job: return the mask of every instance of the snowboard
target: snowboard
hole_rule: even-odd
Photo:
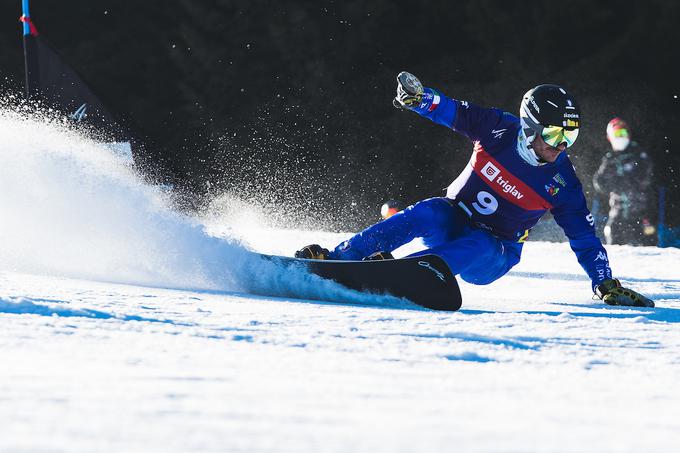
[[[418,305],[432,310],[455,311],[461,307],[462,298],[458,283],[445,261],[437,255],[430,254],[419,256],[388,260],[362,261],[318,260],[300,259],[280,256],[262,255],[267,259],[273,261],[282,266],[302,266],[308,271],[323,278],[332,280],[350,289],[377,294],[386,294],[406,299]]]

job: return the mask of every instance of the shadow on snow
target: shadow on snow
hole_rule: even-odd
[[[44,305],[36,302],[67,303],[67,301],[23,298],[0,298],[0,313],[17,314],[27,314],[53,317],[51,316],[64,317],[81,317],[97,319],[113,319],[123,321],[140,321],[180,325],[183,324],[170,320],[165,320],[148,318],[132,315],[119,315],[98,310],[78,308],[54,307],[48,305]]]

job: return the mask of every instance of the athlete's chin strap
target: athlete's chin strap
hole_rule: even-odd
[[[517,150],[522,159],[528,163],[533,166],[538,166],[545,165],[547,162],[539,157],[531,147],[531,143],[535,137],[535,134],[530,137],[526,135],[523,128],[520,128],[518,136],[517,145]]]

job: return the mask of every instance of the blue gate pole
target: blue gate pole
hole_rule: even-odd
[[[22,0],[22,13],[25,18],[30,18],[29,5],[29,0]],[[24,20],[23,25],[23,33],[24,35],[28,35],[31,33],[30,28],[29,22]]]
[[[32,35],[35,29],[32,25],[30,18],[29,4],[29,0],[22,0],[22,5],[23,39],[25,74],[25,89],[26,99],[30,99],[35,93],[37,89],[38,65],[35,46],[35,37]]]
[[[658,247],[666,247],[667,237],[668,235],[666,231],[665,220],[665,187],[661,186],[659,188],[658,222],[657,228],[658,242]]]

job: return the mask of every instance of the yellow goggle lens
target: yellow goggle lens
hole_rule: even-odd
[[[548,146],[556,147],[565,142],[567,147],[571,146],[576,140],[578,136],[579,130],[578,128],[570,130],[565,129],[564,127],[556,126],[548,126],[542,129],[541,136]]]

